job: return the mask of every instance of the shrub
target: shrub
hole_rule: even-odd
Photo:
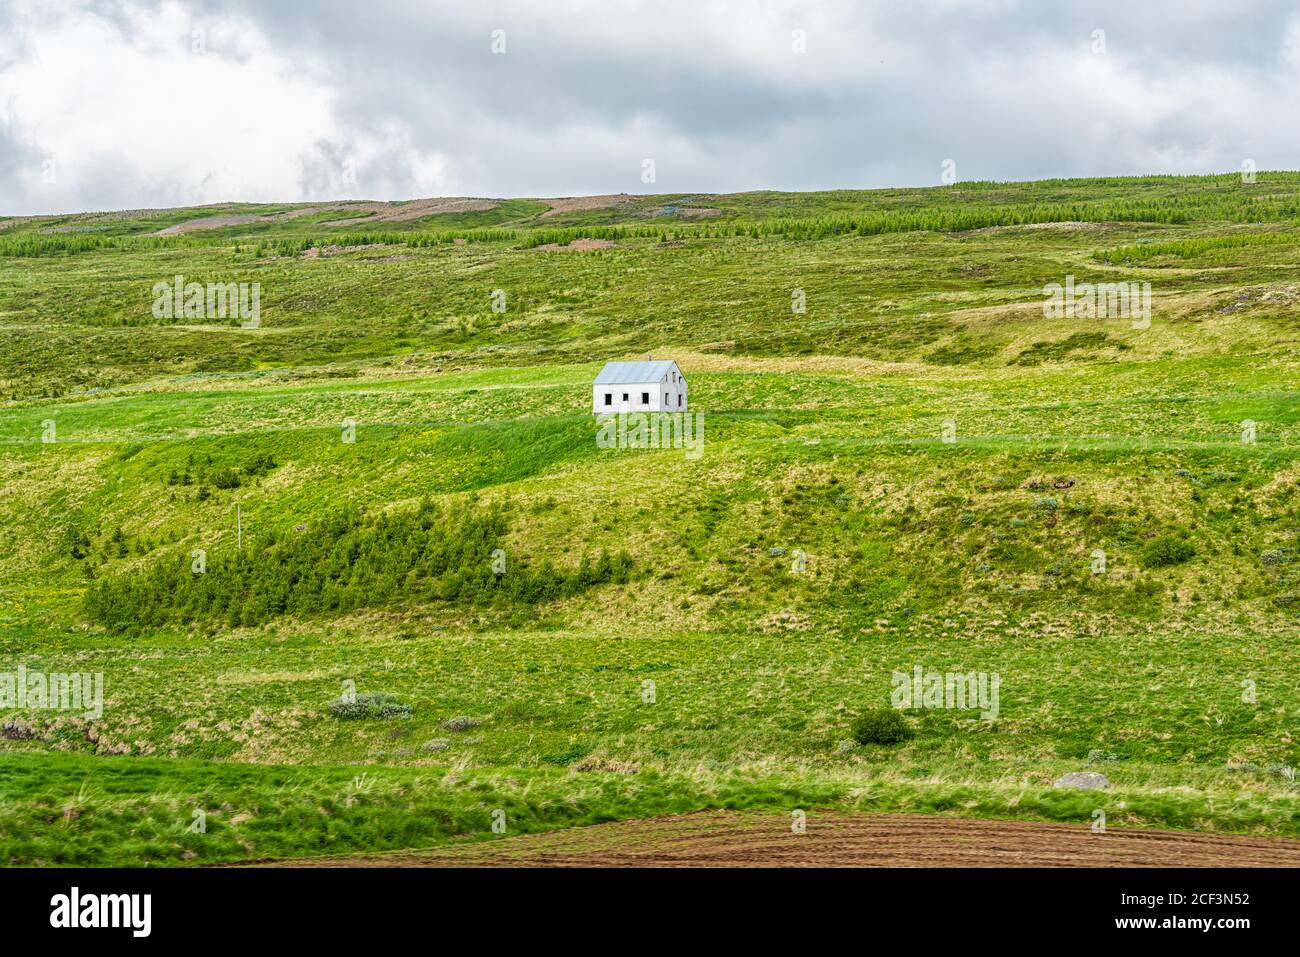
[[[1196,554],[1194,546],[1184,539],[1171,535],[1162,535],[1152,540],[1140,551],[1140,562],[1144,568],[1151,569],[1174,566],[1186,562]]]
[[[479,726],[482,724],[481,720],[466,716],[458,716],[452,718],[445,722],[445,726],[448,730],[457,731],[465,731]]]
[[[412,706],[398,702],[392,695],[382,692],[355,695],[350,698],[341,697],[328,702],[328,712],[335,717],[346,720],[407,718],[413,714]]]
[[[212,485],[219,489],[231,489],[238,488],[241,484],[240,475],[228,467],[214,472],[211,476]]]
[[[892,745],[908,740],[914,736],[913,730],[903,717],[897,710],[886,708],[868,710],[855,720],[851,729],[852,737],[860,744],[869,744]]]
[[[244,472],[251,476],[263,476],[268,474],[278,466],[271,454],[267,453],[259,453],[251,458],[244,466]]]

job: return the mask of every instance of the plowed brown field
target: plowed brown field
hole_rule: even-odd
[[[271,862],[275,866],[354,867],[857,867],[869,866],[970,867],[1300,866],[1300,841],[1290,839],[1114,828],[1098,835],[1085,825],[899,815],[808,812],[805,833],[793,833],[790,815],[718,811],[606,824],[434,849]]]

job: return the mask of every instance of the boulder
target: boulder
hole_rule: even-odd
[[[1090,772],[1070,772],[1063,775],[1054,782],[1054,787],[1063,788],[1072,788],[1084,790],[1097,790],[1109,788],[1109,780],[1100,773],[1088,771]]]

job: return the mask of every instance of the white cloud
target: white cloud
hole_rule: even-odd
[[[167,2],[155,8],[127,5],[112,19],[87,7],[68,8],[54,20],[30,7],[24,19],[26,38],[19,55],[0,71],[0,125],[26,158],[13,178],[22,191],[20,198],[5,197],[5,212],[68,211],[109,206],[168,206],[227,201],[286,201],[337,197],[345,192],[344,160],[377,161],[390,149],[389,144],[358,137],[338,120],[335,93],[316,62],[288,58],[273,47],[256,23],[237,16],[193,16],[177,2]],[[422,188],[434,191],[449,185],[446,159],[403,146],[400,154]],[[392,141],[410,138],[395,125],[389,126]],[[396,195],[408,184],[403,176]]]
[[[1022,0],[913,0],[906,4],[864,4],[838,0],[633,0],[615,5],[587,0],[477,0],[475,4],[337,0],[62,0],[0,7],[0,213],[250,200],[275,201],[466,194],[497,195],[935,185],[943,158],[955,158],[961,178],[999,179],[1236,170],[1247,156],[1264,169],[1300,166],[1300,132],[1286,96],[1300,70],[1300,20],[1283,0],[1263,0],[1229,9],[1211,0],[1064,0],[1050,5]],[[639,163],[648,156],[658,163],[658,183],[642,184]],[[492,55],[491,32],[507,31],[508,54]],[[794,29],[806,31],[807,53],[790,49]],[[1106,53],[1091,51],[1094,29],[1106,30]],[[41,182],[42,163],[54,158],[57,181]],[[207,52],[192,52],[197,28]]]
[[[1283,34],[1282,48],[1284,62],[1294,71],[1300,74],[1300,13],[1289,18]]]

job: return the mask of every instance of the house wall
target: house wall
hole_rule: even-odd
[[[671,370],[661,381],[653,383],[629,384],[593,385],[593,415],[602,415],[641,412],[688,412],[688,385],[679,371],[674,384]],[[607,392],[612,393],[612,405],[605,405],[604,397]],[[641,403],[642,393],[649,393],[649,404]],[[625,403],[622,398],[624,392],[629,396]],[[682,399],[678,405],[679,394]]]

